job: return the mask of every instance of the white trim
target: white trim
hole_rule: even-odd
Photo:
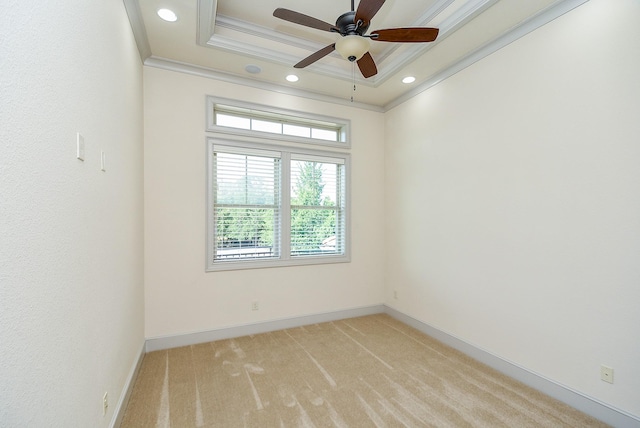
[[[174,335],[153,337],[146,340],[146,352],[149,352],[202,343],[263,333],[314,324],[382,313],[386,310],[383,305],[374,305],[329,312],[278,319],[256,323],[244,324],[197,332]]]
[[[346,149],[351,149],[351,120],[323,115],[309,113],[301,111],[275,107],[261,104],[207,95],[206,98],[206,132],[215,133],[237,135],[248,137],[256,137],[260,139],[267,139],[279,142],[285,141],[303,144],[307,146],[325,146]],[[306,138],[283,134],[268,133],[264,132],[219,126],[215,125],[215,116],[214,114],[216,103],[225,106],[234,107],[285,116],[300,119],[301,124],[312,127],[313,121],[324,122],[339,127],[339,141],[322,140],[311,138]],[[309,124],[304,122],[309,120]]]
[[[123,1],[137,46],[142,63],[153,54],[152,53],[148,39],[138,0],[123,0]]]
[[[383,107],[376,105],[363,103],[342,98],[289,87],[288,86],[265,82],[239,76],[234,74],[212,69],[179,62],[159,57],[152,56],[144,61],[143,65],[170,71],[178,72],[244,86],[309,99],[347,106],[354,107],[377,112],[384,112]]]
[[[221,15],[217,15],[216,20],[216,25],[223,28],[260,38],[273,41],[302,49],[306,49],[313,52],[327,45],[322,44],[305,39],[278,32],[266,27],[261,26],[231,17]],[[217,40],[224,40],[223,36],[216,36],[212,33],[211,38],[202,46],[224,47],[224,44],[220,45]],[[247,42],[239,42],[231,41],[235,48],[242,52],[247,48]],[[276,52],[271,50],[266,50],[258,56],[263,59],[271,57],[271,52]],[[281,55],[277,52],[276,57],[287,58],[287,62],[292,59],[298,58],[287,55]],[[340,57],[338,53],[334,55]],[[255,49],[250,50],[255,52]]]
[[[376,58],[379,73],[367,80],[358,76],[360,86],[378,87],[411,61],[444,40],[462,26],[499,1],[497,0],[469,0],[449,17],[439,25],[440,31],[438,39],[434,42],[421,46],[416,45],[403,54],[389,60],[389,64],[383,65],[400,46],[394,44],[388,44]],[[298,62],[301,58],[283,51],[257,47],[244,41],[239,41],[217,34],[211,29],[208,39],[204,38],[206,32],[199,32],[198,44],[204,47],[216,48],[233,53],[239,53],[254,58],[286,65]],[[312,53],[326,46],[308,41],[279,32],[272,29],[223,15],[216,15],[215,20],[215,26],[223,27],[233,31],[268,40],[294,47],[307,50]],[[309,68],[319,74],[347,81],[352,81],[352,75],[349,68],[339,67],[322,63],[315,63]],[[411,26],[420,26],[425,25],[437,16],[453,0],[441,0],[422,13]],[[209,14],[210,10],[207,4],[210,0],[200,0],[198,14]],[[329,55],[340,57],[335,51]],[[203,21],[199,15],[199,22]]]
[[[144,25],[140,17],[137,0],[123,0],[125,5],[142,60],[145,66],[193,75],[293,96],[378,112],[386,112],[423,92],[516,40],[561,16],[589,0],[562,0],[473,51],[450,66],[441,70],[426,81],[382,106],[353,101],[347,99],[248,78],[221,71],[153,56],[149,46]],[[373,81],[364,81],[360,83],[367,85],[372,82],[374,87],[382,83],[399,69],[392,64],[380,71]],[[321,64],[313,64],[311,70],[320,74],[341,77],[334,67],[325,67]],[[458,27],[451,16],[451,28],[440,28],[441,34],[437,41],[422,48],[427,50],[443,40],[445,35]],[[201,18],[197,36],[203,38],[208,31],[201,26],[205,19]],[[199,0],[199,11],[212,2],[217,0]],[[494,0],[481,5],[487,7],[496,1]],[[213,10],[204,15],[215,14],[215,6]],[[209,28],[210,37],[213,36],[213,28]],[[384,54],[380,62],[385,60]],[[458,20],[463,18],[456,16]]]
[[[454,2],[456,0],[439,0],[429,8],[417,19],[409,26],[417,27],[428,26],[428,24]],[[393,53],[400,48],[401,44],[390,44],[389,48],[376,57],[376,63],[382,64]],[[400,64],[390,65],[389,69],[397,69],[405,65],[405,59],[399,59]],[[439,42],[444,30],[440,27],[438,38],[435,42],[429,43],[429,45],[433,45]],[[392,75],[395,73],[390,71],[387,74]]]
[[[323,48],[327,45],[322,44],[286,34],[264,27],[230,17],[220,15],[216,16],[216,25],[234,31],[301,49],[307,50],[310,54]],[[284,51],[258,47],[243,41],[237,41],[230,38],[212,33],[209,39],[199,44],[204,47],[221,49],[233,53],[240,53],[261,60],[287,65],[293,65],[301,60],[301,56],[289,54]],[[319,74],[348,81],[352,79],[350,68],[336,67],[325,63],[317,64],[312,65],[313,70]],[[359,85],[375,87],[375,79],[365,79],[358,76]],[[333,52],[328,55],[340,58],[338,52]],[[340,37],[336,34],[336,39]]]
[[[633,415],[557,382],[510,361],[493,354],[488,351],[428,324],[407,315],[385,304],[385,313],[402,322],[443,343],[500,372],[597,419],[616,427],[640,427],[640,417]]]
[[[113,428],[120,427],[121,424],[136,380],[146,351],[146,340],[141,347],[137,357],[132,366],[128,375],[116,406],[111,420],[109,426]]]
[[[214,34],[216,22],[215,18],[217,13],[217,0],[198,0],[197,10],[198,10],[197,20],[196,39],[197,44],[204,46],[212,35]]]
[[[439,33],[437,38],[434,42],[423,44],[418,44],[415,49],[407,50],[388,65],[382,68],[382,72],[376,81],[377,87],[398,73],[408,64],[432,49],[463,26],[494,5],[499,0],[476,0],[465,4],[453,14],[443,21],[439,26]],[[386,56],[375,59],[380,64],[384,64]],[[401,45],[394,45],[393,50],[398,49]]]
[[[330,312],[278,319],[256,323],[244,324],[197,332],[147,338],[145,344],[146,353],[161,350],[268,332],[325,322],[334,321],[362,316],[384,313],[461,352],[482,363],[494,368],[502,373],[591,416],[615,427],[626,428],[640,427],[640,417],[624,411],[559,383],[491,353],[479,347],[405,314],[387,305],[380,304]]]
[[[308,161],[324,163],[330,163],[342,165],[345,165],[345,161],[344,156],[335,156],[329,153],[321,155],[305,154],[299,153],[297,150],[292,151],[290,156],[290,160],[297,161]]]
[[[546,9],[489,42],[471,52],[450,66],[442,70],[434,75],[426,81],[388,103],[384,107],[384,112],[388,111],[436,85],[513,42],[585,3],[590,0],[565,0]]]

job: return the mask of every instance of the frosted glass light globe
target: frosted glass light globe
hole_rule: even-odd
[[[348,35],[341,38],[336,42],[335,47],[342,57],[352,62],[360,59],[369,49],[369,40],[361,36],[355,35]]]

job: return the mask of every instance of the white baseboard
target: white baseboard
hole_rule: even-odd
[[[122,422],[130,396],[133,390],[134,385],[145,354],[145,344],[143,343],[141,347],[136,360],[131,368],[117,404],[109,427],[114,428],[119,428]]]
[[[337,311],[236,326],[194,333],[150,338],[146,340],[145,349],[148,352],[249,335],[356,317],[381,313],[385,313],[410,326],[517,380],[616,428],[640,428],[640,417],[628,413],[572,389],[509,361],[414,318],[386,305],[376,305]],[[130,378],[127,393],[119,404],[118,413],[122,412],[113,426],[117,428],[125,409],[119,409],[126,404],[133,382]],[[135,369],[136,373],[142,358],[142,354]]]
[[[309,315],[305,316],[281,319],[264,322],[240,325],[236,326],[186,334],[150,338],[146,340],[146,352],[191,345],[213,341],[244,336],[280,330],[289,328],[356,317],[381,313],[385,312],[384,305],[369,306],[337,311],[333,312]]]
[[[500,357],[425,323],[385,305],[385,313],[398,320],[432,337],[510,377],[515,379],[564,403],[616,428],[640,428],[640,417],[636,416],[615,408],[594,398],[590,397]]]

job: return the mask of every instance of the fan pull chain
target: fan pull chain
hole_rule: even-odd
[[[350,99],[353,104],[354,101],[354,95],[356,90],[355,75],[355,62],[352,62],[352,79],[353,87],[352,92],[351,99]]]

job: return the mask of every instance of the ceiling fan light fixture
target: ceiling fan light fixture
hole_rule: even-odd
[[[290,82],[297,82],[299,79],[298,75],[290,74],[286,76],[286,80]]]
[[[359,35],[348,35],[339,39],[335,44],[335,48],[341,56],[351,62],[359,60],[370,49],[369,40]]]
[[[407,76],[402,79],[402,83],[406,84],[410,84],[414,82],[415,82],[416,78],[412,76]]]

